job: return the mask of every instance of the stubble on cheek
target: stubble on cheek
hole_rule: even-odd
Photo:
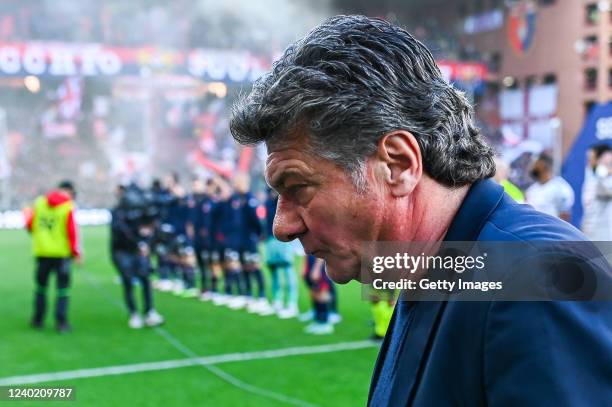
[[[319,241],[329,253],[333,257],[346,260],[349,259],[360,258],[362,249],[363,242],[373,238],[372,233],[372,228],[374,220],[372,211],[369,211],[370,208],[362,208],[356,207],[345,201],[345,204],[331,211],[327,217],[316,224],[317,236]]]

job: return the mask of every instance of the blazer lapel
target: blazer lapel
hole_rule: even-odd
[[[390,322],[387,331],[380,348],[375,365],[370,384],[369,392],[368,397],[368,401],[367,405],[370,406],[374,392],[377,386],[380,379],[381,372],[384,361],[384,355],[388,354],[389,347],[394,328],[401,329],[401,327],[397,326],[395,322],[397,315],[398,308],[397,303],[394,308]]]
[[[413,313],[411,322],[406,334],[402,348],[401,354],[397,361],[396,370],[391,388],[391,395],[390,399],[393,406],[399,405],[410,404],[413,398],[419,380],[422,374],[421,370],[423,365],[422,361],[428,354],[441,317],[447,302],[443,301],[436,302],[415,302],[409,311]]]

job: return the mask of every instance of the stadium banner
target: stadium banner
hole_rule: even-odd
[[[575,195],[575,202],[572,209],[572,214],[571,221],[574,226],[580,227],[583,215],[582,198],[582,187],[584,182],[587,163],[587,153],[588,149],[595,145],[605,143],[612,146],[612,102],[604,104],[598,104],[593,107],[584,123],[584,125],[574,142],[564,161],[562,168],[562,176],[569,183],[573,190]]]
[[[195,49],[187,51],[168,50],[150,46],[130,48],[126,47],[111,47],[99,44],[84,44],[33,42],[22,43],[0,42],[0,76],[99,76],[148,75],[152,73],[182,74],[189,75],[210,81],[241,82],[252,82],[270,68],[271,62],[269,58],[255,55],[247,51],[236,51],[208,49]]]
[[[33,75],[40,76],[97,76],[146,75],[157,73],[188,75],[205,80],[241,83],[254,81],[271,68],[272,60],[270,56],[256,55],[248,51],[209,49],[195,49],[184,51],[147,46],[130,48],[126,47],[113,47],[100,44],[84,44],[37,42],[0,42],[0,77]],[[443,60],[437,62],[445,78],[449,81],[483,81],[487,74],[486,64],[474,62],[462,62]]]

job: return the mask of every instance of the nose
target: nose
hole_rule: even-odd
[[[279,240],[285,242],[290,242],[306,232],[307,230],[306,226],[295,205],[279,196],[276,212],[273,224],[273,235]]]

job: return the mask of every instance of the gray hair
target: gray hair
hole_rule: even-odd
[[[256,144],[263,141],[269,145],[290,144],[302,131],[307,134],[308,148],[319,157],[331,160],[350,174],[359,189],[365,188],[365,160],[376,152],[380,138],[390,131],[402,129],[414,134],[422,153],[424,171],[438,182],[451,187],[458,187],[492,176],[495,170],[493,149],[486,145],[473,120],[473,109],[464,95],[444,80],[430,52],[406,31],[383,20],[359,16],[336,16],[315,28],[302,39],[289,47],[268,73],[254,84],[251,93],[234,105],[230,127],[233,136],[240,144]]]

